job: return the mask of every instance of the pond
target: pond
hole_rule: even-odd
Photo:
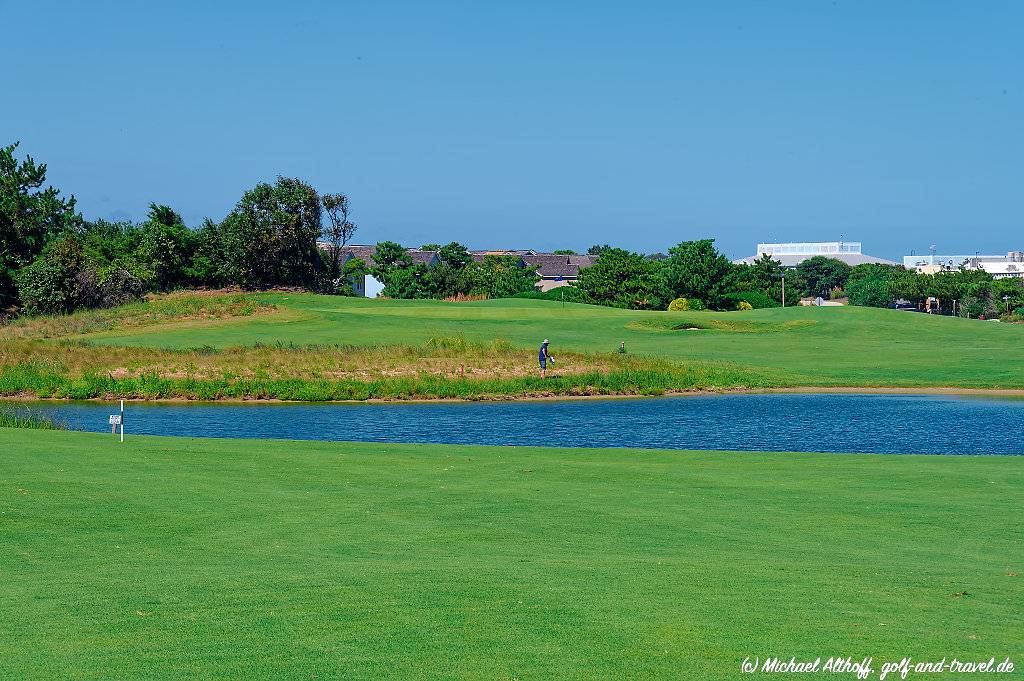
[[[431,443],[792,451],[964,454],[1024,454],[1024,400],[1015,398],[904,395],[754,394],[748,395],[708,395],[658,398],[468,403],[314,404],[179,404],[127,403],[125,421],[127,434]],[[108,415],[117,411],[116,405],[91,402],[37,402],[21,406],[59,421],[76,430],[109,432]]]

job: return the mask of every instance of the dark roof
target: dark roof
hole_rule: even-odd
[[[415,249],[406,249],[415,264],[422,264],[430,266],[435,262],[437,255],[437,251],[427,251]]]
[[[375,266],[374,253],[375,255],[375,246],[353,245],[355,246],[347,246],[342,249],[342,261],[346,262],[351,259],[358,258],[364,261],[371,268]],[[406,249],[414,264],[422,264],[430,266],[435,263],[437,251],[425,251],[417,249]]]
[[[576,278],[581,269],[591,266],[596,260],[598,256],[588,255],[566,255],[508,250],[510,251],[475,251],[470,254],[474,261],[482,263],[487,255],[497,255],[518,256],[525,265],[536,268],[538,275],[545,278]],[[371,268],[375,266],[374,255],[376,246],[353,245],[342,248],[342,260],[346,261],[353,258],[360,258]],[[414,263],[430,266],[436,263],[437,252],[414,249],[406,249]]]
[[[596,256],[584,255],[535,254],[523,257],[524,261],[531,266],[537,268],[538,275],[544,278],[577,278],[580,270],[590,266],[596,261]]]

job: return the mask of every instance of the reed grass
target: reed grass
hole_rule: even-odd
[[[59,359],[47,355],[49,343],[31,342],[5,349],[0,366],[0,396],[83,399],[104,398],[215,400],[223,399],[272,399],[306,401],[393,399],[484,399],[507,397],[583,396],[588,395],[652,395],[684,391],[798,385],[800,380],[780,372],[759,372],[722,362],[676,363],[654,358],[566,353],[559,356],[557,368],[542,379],[533,363],[501,339],[486,343],[451,337],[434,339],[422,346],[401,345],[372,347],[322,346],[301,347],[282,345],[230,348],[223,351],[96,347],[81,343],[64,343]]]
[[[0,406],[0,428],[15,428],[41,430],[67,430],[67,424],[56,422],[49,418],[34,413],[30,408],[16,408],[12,406]]]

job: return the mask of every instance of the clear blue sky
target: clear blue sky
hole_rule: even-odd
[[[598,241],[654,252],[682,240],[713,236],[730,256],[750,255],[760,240],[862,240],[868,253],[892,257],[936,243],[942,251],[971,252],[1024,248],[1024,3],[1014,1],[594,2],[172,2],[60,2],[0,0],[5,62],[0,98],[0,143],[21,139],[22,150],[49,164],[52,183],[77,196],[87,217],[140,218],[151,200],[171,204],[191,223],[224,216],[247,187],[280,174],[303,177],[321,190],[349,193],[360,228],[357,241],[461,241],[472,247],[584,248]]]

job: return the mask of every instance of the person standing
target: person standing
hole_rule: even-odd
[[[554,358],[550,356],[548,349],[549,343],[549,339],[544,339],[540,348],[538,357],[542,378],[546,378],[547,365],[549,361],[553,364],[554,362]]]

